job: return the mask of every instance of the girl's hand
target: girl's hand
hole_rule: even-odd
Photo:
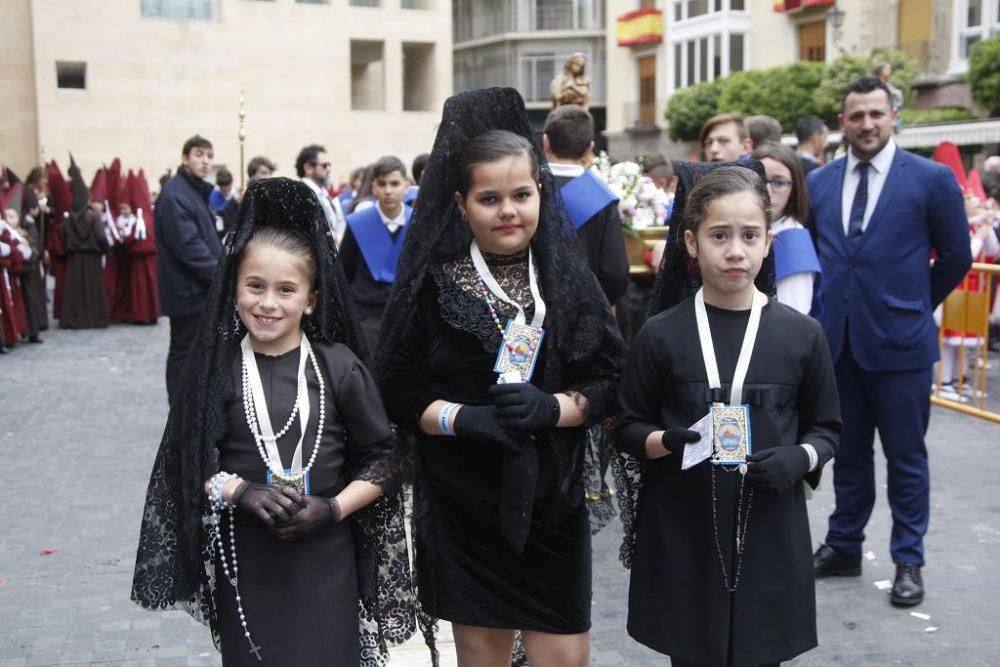
[[[291,541],[299,538],[323,526],[333,522],[334,518],[332,509],[328,499],[312,495],[303,495],[302,499],[304,503],[303,507],[286,521],[277,523],[271,528],[271,532],[282,540]]]
[[[495,405],[497,421],[502,427],[523,432],[530,432],[554,427],[558,422],[560,414],[558,399],[529,383],[495,384],[489,388],[489,394]]]
[[[301,511],[299,505],[285,493],[273,486],[243,481],[234,493],[232,501],[240,509],[256,516],[268,526],[272,526],[276,523],[286,522],[294,515]]]

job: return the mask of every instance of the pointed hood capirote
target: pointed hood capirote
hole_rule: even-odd
[[[71,205],[71,214],[79,214],[89,206],[90,200],[90,192],[84,180],[81,172],[71,153],[70,155],[70,166],[68,170],[68,174],[70,178],[70,188],[72,196]]]
[[[319,202],[306,184],[285,178],[258,180],[249,187],[241,205],[237,224],[229,238],[208,296],[198,335],[188,361],[180,393],[171,409],[148,487],[132,590],[132,600],[149,609],[183,608],[215,631],[214,566],[205,526],[209,510],[203,482],[219,470],[219,444],[226,428],[224,398],[246,329],[234,326],[234,296],[240,257],[258,228],[279,227],[300,236],[312,250],[316,266],[315,287],[319,295],[313,314],[303,318],[303,329],[312,342],[346,344],[362,361],[366,356],[363,340],[347,294],[347,284]],[[364,666],[381,665],[387,658],[387,644],[405,640],[415,629],[408,572],[382,572],[406,550],[401,495],[394,481],[398,460],[380,462],[387,478],[364,477],[385,487],[385,494],[376,502],[351,516],[358,560]],[[364,473],[346,448],[346,474]]]

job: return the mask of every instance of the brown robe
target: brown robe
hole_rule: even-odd
[[[108,326],[109,316],[104,284],[103,268],[101,261],[102,255],[108,251],[109,245],[100,215],[88,209],[64,220],[63,233],[67,258],[65,280],[60,326],[64,328],[102,328]]]

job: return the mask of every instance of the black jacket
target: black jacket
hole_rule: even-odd
[[[155,203],[154,211],[155,233],[158,250],[157,266],[161,312],[170,317],[185,317],[199,314],[203,309],[209,287],[215,275],[218,262],[223,251],[215,225],[215,219],[209,208],[208,199],[213,185],[191,175],[186,169],[180,168],[177,174],[168,181]]]

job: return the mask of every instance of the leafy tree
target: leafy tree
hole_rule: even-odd
[[[781,66],[763,70],[751,70],[734,73],[723,81],[718,107],[721,112],[738,111],[746,115],[766,114],[777,119],[785,132],[792,132],[796,121],[802,117],[816,113],[813,95],[823,76],[824,66],[820,63],[802,61],[786,66]]]
[[[902,51],[885,50],[873,52],[868,58],[845,53],[827,67],[814,96],[817,113],[832,127],[836,126],[837,115],[840,113],[843,94],[848,85],[857,78],[871,74],[875,65],[882,62],[887,62],[893,66],[890,81],[903,92],[905,106],[913,97],[912,85],[919,74],[917,64]]]
[[[707,120],[717,113],[721,82],[717,80],[713,82],[705,82],[675,91],[668,101],[664,116],[668,122],[668,136],[675,141],[686,141],[697,140],[701,128]]]
[[[967,76],[975,102],[990,111],[991,115],[1000,115],[1000,35],[980,41],[973,46],[969,56],[969,68]]]

